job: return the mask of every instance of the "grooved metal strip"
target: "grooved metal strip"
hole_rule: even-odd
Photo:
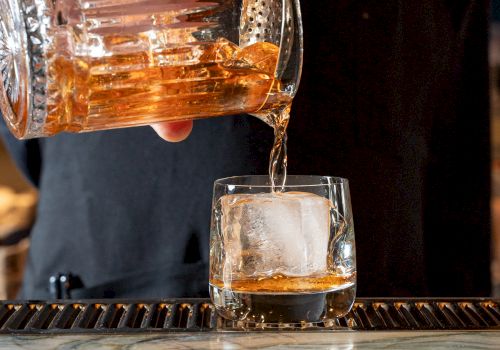
[[[0,302],[0,333],[32,334],[47,333],[61,334],[80,333],[120,333],[166,331],[188,331],[243,330],[241,323],[222,320],[217,314],[213,305],[204,299],[186,299],[184,300],[128,301],[120,302],[111,300],[89,301],[60,301],[51,303],[37,302]],[[358,299],[347,316],[326,324],[282,324],[265,330],[305,331],[345,329],[360,330],[447,330],[500,329],[500,304],[498,300],[482,299],[382,299]],[[259,325],[245,325],[245,330],[260,330]]]

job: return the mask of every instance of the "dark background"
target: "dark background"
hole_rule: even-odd
[[[492,10],[491,14],[492,20],[496,22],[500,21],[500,1],[498,0],[492,0],[491,4],[492,6]]]
[[[490,291],[490,155],[487,40],[489,1],[424,1],[332,1],[303,5],[305,36],[305,70],[290,126],[289,164],[292,173],[334,174],[350,178],[355,217],[360,295],[488,295]]]

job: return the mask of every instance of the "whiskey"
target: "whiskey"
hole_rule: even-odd
[[[105,38],[106,48],[115,54],[95,58],[87,57],[67,57],[63,54],[55,53],[50,57],[48,114],[45,133],[52,134],[65,130],[76,132],[149,124],[161,121],[173,121],[245,113],[257,113],[265,115],[281,106],[290,104],[291,97],[281,91],[281,82],[274,77],[280,50],[275,44],[260,42],[241,48],[225,39],[219,39],[213,43],[194,44],[168,49],[120,53],[119,47],[138,45],[144,38],[113,36]]]
[[[298,6],[294,1],[280,1],[258,2],[247,0],[234,2],[177,0],[153,1],[149,0],[103,1],[77,0],[27,1],[6,0],[1,12],[0,41],[0,106],[1,112],[13,134],[19,138],[51,136],[60,132],[80,132],[143,125],[166,121],[175,121],[244,113],[265,116],[290,104],[299,83],[302,58],[302,45]]]
[[[210,291],[216,307],[222,315],[230,319],[254,323],[282,323],[319,322],[325,319],[331,319],[345,316],[353,305],[355,296],[356,273],[346,275],[327,274],[322,276],[292,277],[281,275],[275,275],[271,277],[250,279],[233,280],[226,283],[213,277],[210,282]]]
[[[295,277],[289,277],[282,274],[278,274],[269,277],[242,279],[240,280],[233,280],[228,283],[232,291],[238,292],[259,293],[285,294],[292,293],[311,293],[335,290],[344,288],[349,285],[354,283],[356,278],[355,274],[343,275],[328,274],[321,276]],[[210,283],[220,288],[225,288],[227,284],[220,280],[213,278]]]

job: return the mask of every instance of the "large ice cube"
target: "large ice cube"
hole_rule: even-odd
[[[327,268],[328,242],[329,242],[331,201],[312,193],[293,192],[273,193],[226,195],[221,198],[222,214],[221,226],[225,251],[224,274],[230,273],[234,278],[266,276],[281,274],[289,276],[307,276],[325,272]]]
[[[258,69],[258,70],[273,77],[276,70],[279,54],[279,48],[275,45],[265,42],[257,43],[246,47],[235,53],[235,57],[236,61],[246,62],[249,67],[253,67]]]

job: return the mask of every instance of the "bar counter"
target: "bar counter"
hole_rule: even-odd
[[[225,320],[218,316],[208,299],[196,299],[126,300],[108,300],[10,301],[0,302],[0,349],[25,350],[35,349],[86,350],[103,349],[107,350],[166,349],[402,349],[500,349],[500,304],[498,300],[479,298],[457,299],[357,299],[350,313],[344,317],[329,323],[311,324],[286,324],[263,329],[258,325],[245,325]]]
[[[81,335],[8,335],[0,336],[0,349],[18,350],[44,350],[48,349],[67,350],[88,350],[92,349],[121,350],[145,349],[149,350],[180,349],[313,349],[323,350],[344,349],[451,349],[500,349],[500,331],[383,331],[379,332],[363,331],[336,331],[332,332],[277,332],[255,333],[229,332],[199,333],[157,333],[134,335],[97,335],[93,334]]]

